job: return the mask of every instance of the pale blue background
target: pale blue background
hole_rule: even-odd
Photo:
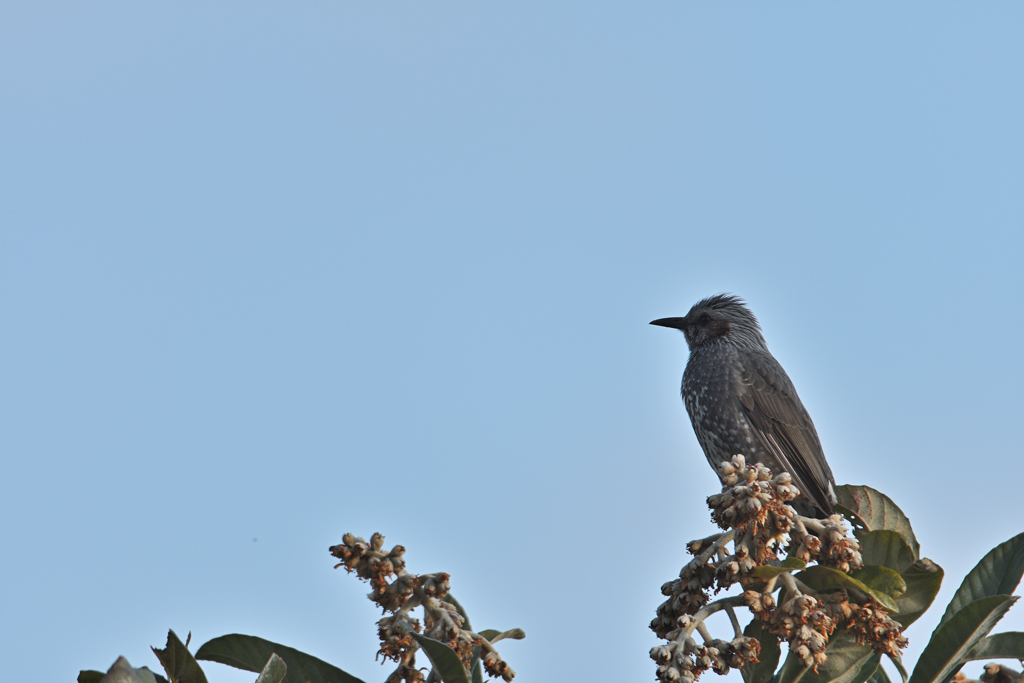
[[[373,662],[376,612],[358,581],[333,568],[326,549],[348,531],[406,545],[412,571],[446,570],[478,628],[523,626],[529,638],[500,648],[524,681],[653,681],[648,621],[685,556],[684,541],[712,532],[703,498],[716,488],[676,393],[686,354],[680,334],[646,325],[721,290],[746,296],[816,422],[838,481],[871,484],[893,495],[913,519],[924,552],[948,570],[936,608],[909,631],[912,664],[962,576],[992,546],[1020,532],[1024,213],[1024,5],[1010,2],[806,4],[467,2],[338,2],[291,3],[13,2],[0,9],[0,190],[2,325],[0,649],[7,681],[73,681],[80,668],[107,668],[119,654],[152,667],[168,627],[200,643],[229,631],[256,634],[312,652],[373,683],[391,671]],[[254,679],[211,663],[211,683]],[[998,628],[1024,630],[1020,605]]]

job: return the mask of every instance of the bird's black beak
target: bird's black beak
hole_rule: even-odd
[[[665,318],[654,320],[649,324],[682,330],[687,326],[687,319],[684,317],[671,317],[669,318]]]

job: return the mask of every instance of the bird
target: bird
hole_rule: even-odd
[[[731,294],[717,294],[695,303],[686,316],[656,319],[649,324],[681,330],[684,334],[690,353],[682,378],[681,395],[699,443],[713,469],[736,454],[742,454],[748,464],[761,463],[775,473],[788,472],[806,500],[797,499],[794,503],[801,514],[823,518],[833,514],[833,505],[837,502],[834,477],[827,462],[815,427],[785,370],[769,351],[758,321],[743,299]]]

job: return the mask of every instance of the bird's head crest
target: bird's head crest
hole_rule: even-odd
[[[690,350],[711,343],[724,341],[750,347],[767,348],[759,324],[754,315],[739,296],[728,294],[719,294],[704,299],[695,304],[686,316],[681,318],[667,318],[654,321],[652,324],[679,329],[684,333]]]

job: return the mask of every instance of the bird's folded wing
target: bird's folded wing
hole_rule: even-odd
[[[793,384],[777,361],[769,354],[752,353],[745,357],[738,371],[740,401],[748,422],[762,444],[793,476],[797,487],[818,507],[826,514],[832,514],[831,474],[813,423],[795,391]]]

